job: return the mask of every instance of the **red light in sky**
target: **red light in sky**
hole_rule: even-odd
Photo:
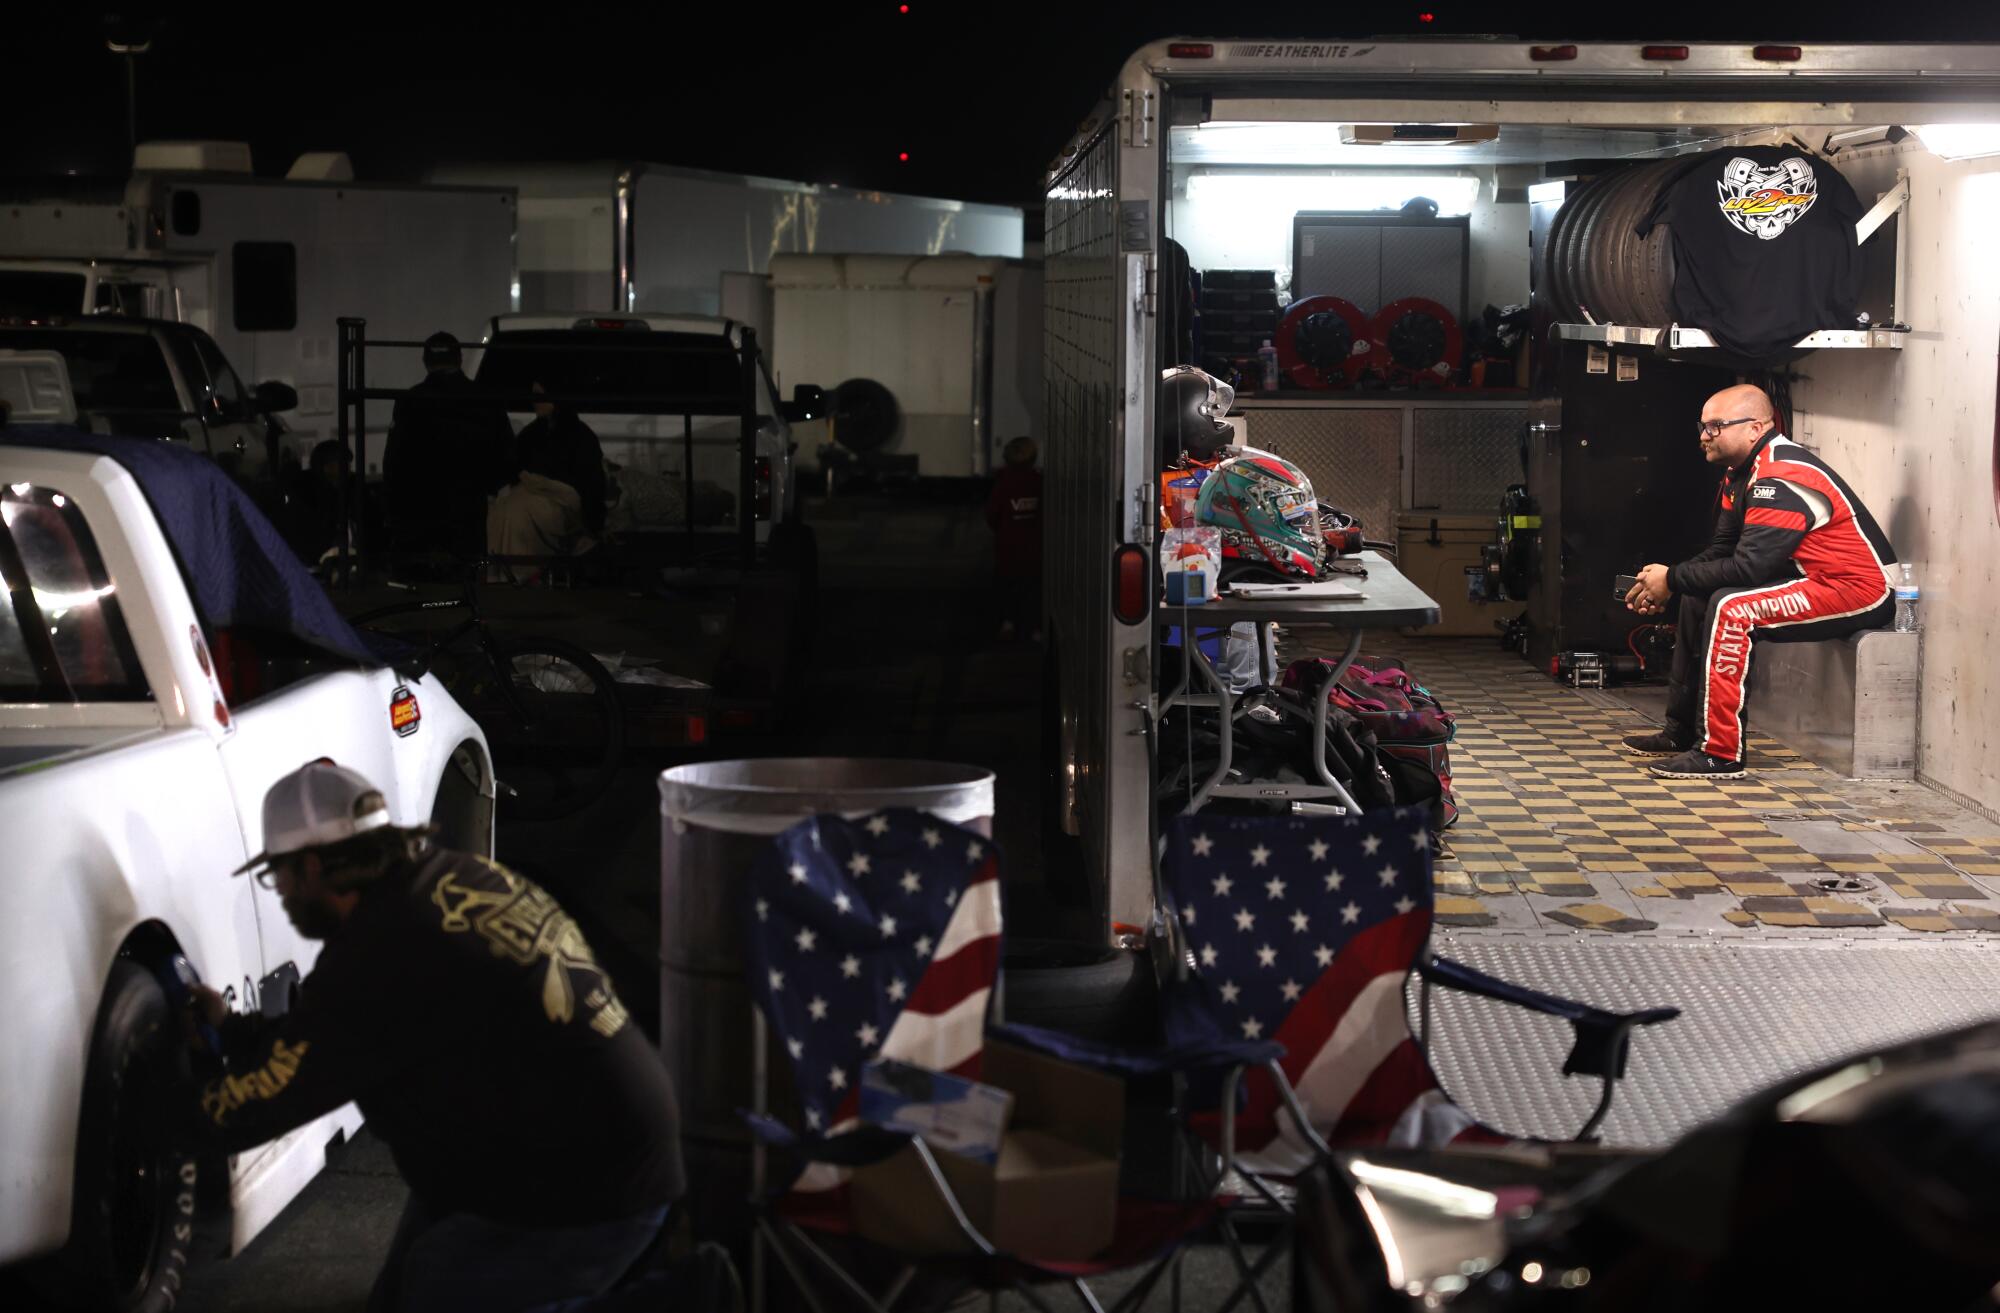
[[[1419,21],[1426,24],[1433,23],[1435,15],[1429,11],[1425,11],[1418,15]]]
[[[909,152],[900,152],[898,157],[900,162],[908,162],[909,158]]]
[[[904,14],[908,14],[910,8],[908,4],[903,4],[899,6],[899,13]]]

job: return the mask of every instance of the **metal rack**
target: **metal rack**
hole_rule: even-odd
[[[1609,324],[1557,323],[1554,327],[1555,334],[1560,338],[1597,344],[1660,347],[1668,351],[1715,349],[1718,343],[1703,329],[1671,325],[1662,327]],[[1804,337],[1794,344],[1796,349],[1901,349],[1909,332],[1906,327],[1842,330],[1820,330]]]
[[[1552,326],[1556,337],[1595,344],[1655,347],[1670,352],[1715,349],[1718,345],[1706,330],[1676,325],[1656,326],[1563,322]],[[1793,347],[1799,350],[1846,349],[1902,349],[1910,330],[1906,325],[1823,330],[1802,337]],[[1895,182],[1855,224],[1857,244],[1864,244],[1891,218],[1906,208],[1911,196],[1908,172],[1899,170]],[[1906,234],[1899,223],[1895,238],[1892,313],[1899,313],[1905,304]]]
[[[1226,596],[1200,607],[1158,607],[1154,613],[1157,627],[1180,629],[1183,664],[1180,683],[1160,698],[1152,713],[1154,734],[1167,713],[1176,708],[1215,710],[1221,748],[1217,764],[1193,791],[1185,812],[1196,813],[1215,798],[1337,804],[1352,814],[1362,810],[1345,785],[1334,776],[1325,753],[1330,691],[1359,653],[1365,633],[1439,623],[1439,605],[1377,553],[1368,550],[1352,558],[1368,572],[1360,582],[1363,595],[1352,599],[1286,600],[1282,595],[1250,598]],[[1257,626],[1260,672],[1273,664],[1268,621],[1291,627],[1318,626],[1347,634],[1344,652],[1310,692],[1309,713],[1286,706],[1284,713],[1310,723],[1313,740],[1312,763],[1319,782],[1287,783],[1253,780],[1238,784],[1224,783],[1233,767],[1235,718],[1242,713],[1242,696],[1232,694],[1228,682],[1201,651],[1197,629],[1227,629],[1239,620]],[[1197,692],[1197,680],[1211,691]]]

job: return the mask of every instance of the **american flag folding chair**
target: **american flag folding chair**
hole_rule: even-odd
[[[1576,1038],[1562,1072],[1602,1078],[1601,1100],[1576,1137],[1588,1141],[1608,1111],[1636,1028],[1676,1018],[1677,1008],[1614,1013],[1515,986],[1431,955],[1429,945],[1433,900],[1431,839],[1422,809],[1403,808],[1346,817],[1276,818],[1175,817],[1166,830],[1160,894],[1172,936],[1176,980],[1163,981],[1170,1044],[1191,1045],[1202,1035],[1276,1042],[1282,1053],[1231,1068],[1211,1100],[1191,1097],[1189,1124],[1215,1147],[1224,1165],[1270,1211],[1290,1215],[1283,1183],[1340,1147],[1439,1148],[1511,1142],[1451,1101],[1427,1061],[1428,989],[1433,983],[1530,1008],[1571,1022]],[[1219,1313],[1246,1297],[1263,1306],[1255,1281],[1285,1248],[1274,1244]],[[1404,989],[1415,975],[1423,1029],[1412,1034]],[[1220,1221],[1233,1252],[1240,1249],[1230,1211]]]
[[[989,839],[922,813],[891,809],[854,822],[830,815],[808,819],[778,836],[753,868],[746,888],[749,984],[762,1014],[790,1057],[801,1122],[795,1129],[754,1114],[751,1125],[776,1158],[793,1160],[785,1183],[756,1200],[758,1242],[776,1259],[815,1313],[826,1309],[814,1277],[875,1313],[897,1306],[922,1268],[944,1272],[990,1291],[1017,1290],[1037,1308],[1047,1309],[1037,1286],[1068,1284],[1088,1313],[1102,1313],[1084,1277],[1151,1264],[1115,1308],[1136,1308],[1154,1288],[1179,1240],[1205,1229],[1216,1205],[1207,1198],[1185,1206],[1121,1199],[1118,1231],[1106,1253],[1084,1263],[1004,1254],[970,1222],[931,1149],[923,1141],[859,1124],[859,1092],[864,1064],[880,1057],[977,1079],[1001,954],[1001,903],[997,854]],[[966,1257],[918,1262],[886,1253],[853,1237],[848,1205],[851,1170],[881,1160],[908,1145],[965,1241]],[[834,1247],[895,1270],[876,1291],[831,1252]],[[1033,1044],[1042,1033],[1012,1027],[1008,1038]],[[762,1272],[753,1265],[753,1293],[762,1291]]]

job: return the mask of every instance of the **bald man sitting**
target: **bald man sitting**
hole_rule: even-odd
[[[1699,435],[1708,462],[1725,467],[1715,536],[1707,550],[1676,565],[1649,564],[1625,598],[1629,609],[1641,615],[1664,615],[1671,596],[1678,593],[1677,632],[1665,724],[1657,733],[1627,737],[1624,745],[1638,755],[1671,758],[1650,768],[1662,778],[1731,778],[1743,776],[1743,705],[1752,652],[1759,641],[1811,641],[1886,626],[1894,615],[1888,569],[1898,558],[1871,514],[1841,478],[1811,453],[1778,432],[1771,400],[1761,389],[1743,384],[1714,394],[1703,407]]]

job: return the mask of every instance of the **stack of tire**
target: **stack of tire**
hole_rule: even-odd
[[[1653,207],[1661,188],[1683,160],[1671,159],[1627,166],[1597,175],[1568,197],[1551,224],[1538,286],[1548,291],[1552,315],[1557,321],[1663,325],[1673,321],[1674,258],[1669,224],[1657,223],[1643,239],[1634,230]]]

